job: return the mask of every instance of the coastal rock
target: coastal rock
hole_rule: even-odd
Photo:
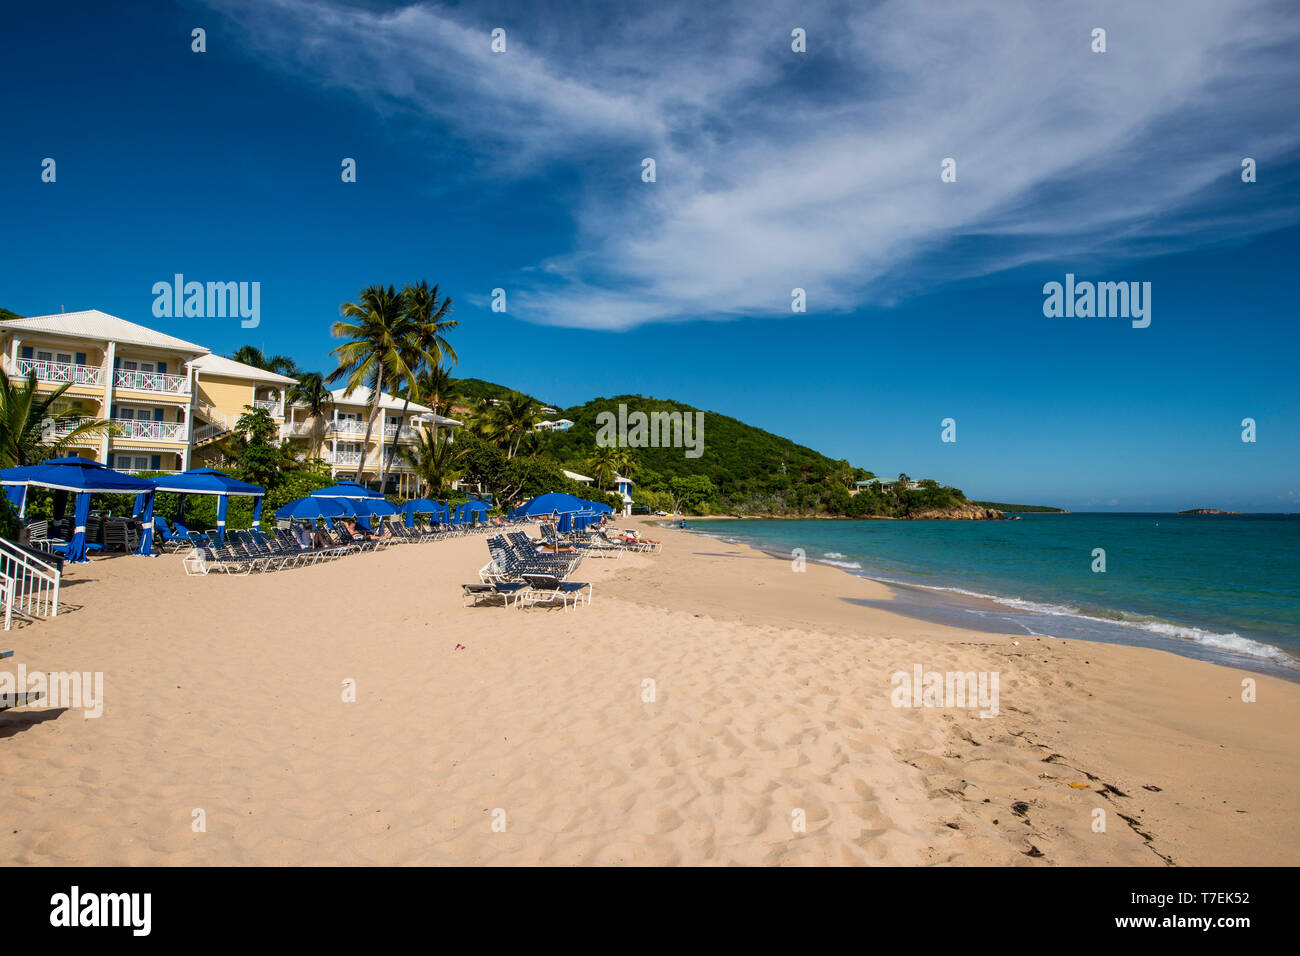
[[[969,503],[964,505],[942,509],[933,509],[917,512],[906,516],[906,520],[1005,520],[1005,514],[997,510]]]

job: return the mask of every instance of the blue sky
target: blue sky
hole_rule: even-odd
[[[747,421],[881,473],[936,477],[980,498],[1057,504],[1079,510],[1159,510],[1203,506],[1262,511],[1300,511],[1295,263],[1300,247],[1300,12],[1272,2],[1095,3],[1074,11],[1053,3],[904,4],[840,4],[460,5],[211,0],[205,3],[7,5],[1,15],[10,78],[0,95],[8,133],[0,164],[6,243],[0,275],[0,305],[26,315],[94,307],[229,352],[246,341],[325,370],[338,306],[368,284],[430,280],[454,297],[459,374],[501,381],[561,405],[621,392],[670,397]],[[194,280],[262,282],[262,325],[246,332],[233,319],[154,320],[151,286],[179,272]],[[1069,271],[1083,279],[1152,282],[1152,322],[1044,317],[1042,286]],[[807,289],[808,313],[790,313],[791,288]],[[495,287],[507,289],[508,314],[488,310]],[[790,51],[792,28],[807,30],[807,54]],[[340,181],[342,158],[357,159],[357,183]],[[939,182],[943,158],[957,159],[957,182]],[[957,420],[957,443],[940,442],[940,421]],[[44,157],[57,160],[57,183],[39,181]],[[1257,443],[1239,440],[1244,417],[1258,421]],[[1107,29],[1107,52],[1090,51],[1092,28]],[[207,30],[207,53],[190,52],[193,28]],[[1258,182],[1241,182],[1240,161],[1257,160]],[[657,182],[641,182],[641,160],[656,158]],[[491,53],[490,32],[506,29],[506,53]]]

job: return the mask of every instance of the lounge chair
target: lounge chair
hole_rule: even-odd
[[[540,603],[551,603],[557,600],[561,602],[567,613],[571,602],[575,608],[584,601],[589,606],[591,602],[593,589],[591,583],[562,580],[554,575],[526,573],[522,576],[528,588],[517,597],[518,603],[530,606]]]
[[[475,583],[462,585],[463,598],[463,606],[476,605],[486,600],[499,598],[503,605],[517,605],[519,596],[527,590],[528,586],[525,582],[498,582],[494,583]]]

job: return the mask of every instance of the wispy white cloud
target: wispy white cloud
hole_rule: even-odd
[[[1237,176],[1242,156],[1253,156],[1264,170],[1296,152],[1295,94],[1300,85],[1300,18],[1283,3],[1255,0],[1092,3],[1086,9],[1029,0],[833,5],[812,13],[801,3],[651,4],[631,16],[619,8],[527,6],[516,12],[419,5],[383,12],[345,8],[326,0],[209,0],[239,24],[258,55],[304,80],[347,89],[376,107],[441,123],[483,157],[483,175],[524,177],[566,163],[582,177],[575,244],[516,278],[511,313],[537,321],[604,329],[700,317],[789,313],[791,287],[806,288],[811,312],[846,310],[887,301],[919,287],[1063,256],[1090,258],[1162,252],[1277,228],[1296,220],[1296,191],[1286,201],[1256,202]],[[492,54],[487,36],[496,25],[507,28],[508,53]],[[640,157],[656,158],[658,183],[640,182]],[[939,182],[942,158],[957,159],[958,183]],[[794,26],[808,30],[808,54],[789,50]],[[1106,28],[1108,53],[1090,52],[1092,28]]]

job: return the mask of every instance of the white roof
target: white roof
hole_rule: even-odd
[[[198,354],[209,353],[208,348],[171,336],[96,310],[74,312],[7,320],[0,323],[0,328],[46,334],[63,335],[167,349]]]
[[[563,471],[564,475],[570,479],[576,481],[583,483],[591,483],[594,479],[583,475],[566,470]]]
[[[364,386],[360,386],[350,391],[343,389],[333,390],[332,394],[336,404],[355,405],[369,407],[371,396],[371,390]],[[401,411],[405,405],[405,400],[382,391],[380,405],[385,410]],[[432,409],[417,403],[412,402],[407,410],[411,414],[432,413]]]
[[[419,420],[440,425],[462,426],[464,422],[429,412],[416,416]]]
[[[615,477],[615,484],[625,482],[628,484],[636,484],[632,479],[617,475]]]
[[[242,363],[214,354],[207,354],[192,361],[193,367],[200,371],[215,375],[220,375],[269,382],[284,385],[296,385],[296,379]]]

